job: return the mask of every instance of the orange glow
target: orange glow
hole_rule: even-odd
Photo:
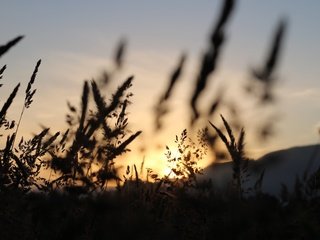
[[[124,174],[127,166],[132,166],[135,164],[139,173],[139,178],[146,181],[147,175],[147,169],[152,169],[153,173],[157,173],[159,177],[169,176],[169,178],[173,178],[177,175],[171,170],[175,166],[176,162],[168,162],[168,157],[164,154],[168,151],[165,146],[161,147],[155,147],[151,145],[147,148],[145,152],[141,153],[133,148],[131,152],[123,156],[121,160],[117,161],[118,166],[121,166],[120,173],[121,171],[120,177]],[[169,149],[171,152],[171,159],[174,158],[178,159],[181,155],[180,151],[179,153],[176,143],[171,143],[173,144],[168,145]],[[198,162],[198,166],[204,168],[212,163],[212,158],[208,152],[207,156],[203,159]],[[144,158],[143,168],[141,173],[141,165]]]

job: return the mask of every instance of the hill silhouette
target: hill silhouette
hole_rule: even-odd
[[[256,160],[249,161],[249,172],[251,173],[249,180],[246,184],[246,188],[253,187],[256,182],[263,171],[265,171],[261,188],[263,192],[277,196],[281,193],[282,185],[285,185],[290,192],[294,191],[295,184],[297,179],[303,181],[309,176],[315,173],[320,168],[320,144],[315,145],[299,146],[275,151],[268,153]],[[204,174],[202,178],[207,179],[212,179],[212,183],[219,188],[225,188],[232,179],[232,162],[217,163],[214,163],[204,169]]]

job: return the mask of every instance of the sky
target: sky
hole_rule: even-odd
[[[113,68],[112,56],[119,40],[125,38],[128,44],[123,71],[115,76],[114,85],[118,85],[130,75],[135,75],[132,103],[129,109],[130,126],[133,131],[142,130],[143,134],[134,146],[135,149],[148,148],[145,157],[151,166],[161,165],[165,145],[172,146],[175,136],[188,126],[189,108],[185,105],[188,101],[200,62],[201,55],[206,48],[209,34],[218,16],[222,1],[205,0],[196,2],[191,0],[137,1],[86,1],[82,0],[56,1],[31,0],[27,1],[3,0],[0,18],[0,42],[3,44],[21,33],[26,37],[7,54],[1,58],[1,65],[8,64],[3,80],[5,85],[1,90],[2,96],[7,96],[19,81],[26,87],[37,60],[41,58],[42,62],[35,85],[37,89],[33,104],[24,116],[20,134],[29,134],[40,130],[40,124],[48,126],[55,132],[65,128],[65,115],[67,111],[67,100],[76,105],[80,103],[80,95],[83,81],[98,77],[104,69],[109,70]],[[211,78],[201,103],[205,107],[206,101],[218,94],[220,85],[227,85],[227,98],[234,99],[240,106],[240,114],[245,121],[245,128],[248,133],[247,150],[252,157],[257,157],[269,151],[293,146],[319,143],[318,128],[320,124],[320,80],[320,69],[318,65],[320,58],[319,1],[277,0],[261,1],[247,0],[237,1],[235,11],[227,27],[227,39],[222,52],[217,71]],[[276,103],[270,111],[276,113],[276,135],[267,142],[260,143],[252,137],[255,124],[245,119],[254,119],[256,124],[263,114],[260,110],[252,109],[252,104],[244,100],[240,89],[248,78],[251,69],[262,64],[268,49],[273,31],[281,18],[288,19],[288,27],[280,62],[277,70]],[[182,52],[187,53],[187,60],[181,81],[174,91],[171,107],[171,111],[165,119],[165,129],[155,134],[152,130],[153,120],[152,109],[166,86],[170,75]],[[15,120],[20,111],[24,95],[20,94],[14,105],[10,116]],[[144,157],[139,155],[134,161],[139,162]],[[213,120],[220,126],[219,118]]]

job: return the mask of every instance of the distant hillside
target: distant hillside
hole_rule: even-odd
[[[279,195],[281,188],[281,184],[285,184],[288,188],[289,192],[293,190],[294,185],[297,175],[301,180],[305,172],[312,175],[320,166],[320,145],[316,145],[302,146],[290,148],[269,153],[265,155],[257,160],[249,162],[249,168],[251,175],[247,187],[252,186],[265,168],[264,180],[263,178],[262,191],[270,194]],[[221,188],[225,187],[232,178],[232,162],[227,162],[225,163],[217,163],[211,165],[204,170],[204,178],[211,178],[214,185]]]

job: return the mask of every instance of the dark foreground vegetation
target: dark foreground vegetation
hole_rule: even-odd
[[[1,239],[138,239],[319,239],[319,219],[320,207],[318,198],[307,200],[295,198],[285,204],[271,196],[261,195],[246,199],[239,200],[238,198],[212,192],[205,194],[198,193],[191,195],[181,191],[172,197],[150,189],[145,184],[138,187],[134,186],[129,191],[125,190],[111,193],[106,192],[95,195],[77,196],[64,193],[50,192],[49,194],[39,193],[24,194],[20,192],[1,193],[0,221]]]
[[[261,192],[264,171],[253,186],[249,188],[244,185],[250,177],[249,161],[244,152],[245,131],[239,128],[239,121],[229,123],[222,115],[223,128],[217,127],[213,122],[208,122],[208,127],[198,132],[197,144],[189,138],[186,130],[176,137],[177,149],[181,155],[176,158],[167,146],[166,154],[171,171],[168,175],[160,176],[151,169],[147,169],[146,180],[143,175],[143,163],[139,169],[136,165],[127,167],[125,174],[121,177],[115,159],[127,152],[129,144],[140,135],[140,131],[133,133],[128,130],[127,108],[130,104],[132,77],[124,81],[114,93],[108,102],[99,90],[109,82],[112,75],[105,73],[102,79],[84,83],[79,109],[68,102],[70,112],[67,116],[68,129],[63,132],[51,133],[47,127],[30,139],[21,138],[17,139],[19,128],[25,111],[31,106],[35,92],[34,83],[41,64],[40,59],[36,65],[26,89],[20,117],[17,121],[8,119],[7,114],[20,88],[20,83],[16,85],[2,105],[0,112],[1,139],[3,146],[0,151],[0,239],[260,239],[320,239],[320,214],[319,183],[320,169],[313,174],[306,173],[304,179],[297,179],[294,192],[290,192],[283,186],[280,198]],[[209,77],[215,71],[225,37],[225,28],[234,7],[234,1],[225,1],[220,15],[211,35],[207,50],[204,54],[189,105],[192,113],[190,117],[190,127],[201,118],[211,119],[221,104],[221,96],[217,97],[209,106],[207,113],[203,113],[198,109],[197,104]],[[281,21],[275,32],[268,57],[261,69],[251,71],[254,82],[247,86],[246,90],[258,97],[263,104],[269,104],[273,99],[273,90],[274,73],[286,27],[285,21]],[[218,156],[219,150],[215,144],[219,139],[224,143],[233,165],[232,180],[226,189],[215,189],[210,180],[199,181],[198,176],[203,171],[197,164],[205,155],[208,149]],[[182,71],[187,56],[183,54],[176,69],[172,75],[168,86],[155,108],[155,127],[159,132],[163,125],[163,117],[168,111],[168,102],[171,97],[173,89]],[[125,45],[122,41],[115,55],[115,71],[121,68]],[[0,57],[24,37],[20,36],[0,47]],[[269,134],[270,124],[266,123],[264,129],[258,133],[265,138]],[[5,73],[6,65],[0,69],[1,80]]]

